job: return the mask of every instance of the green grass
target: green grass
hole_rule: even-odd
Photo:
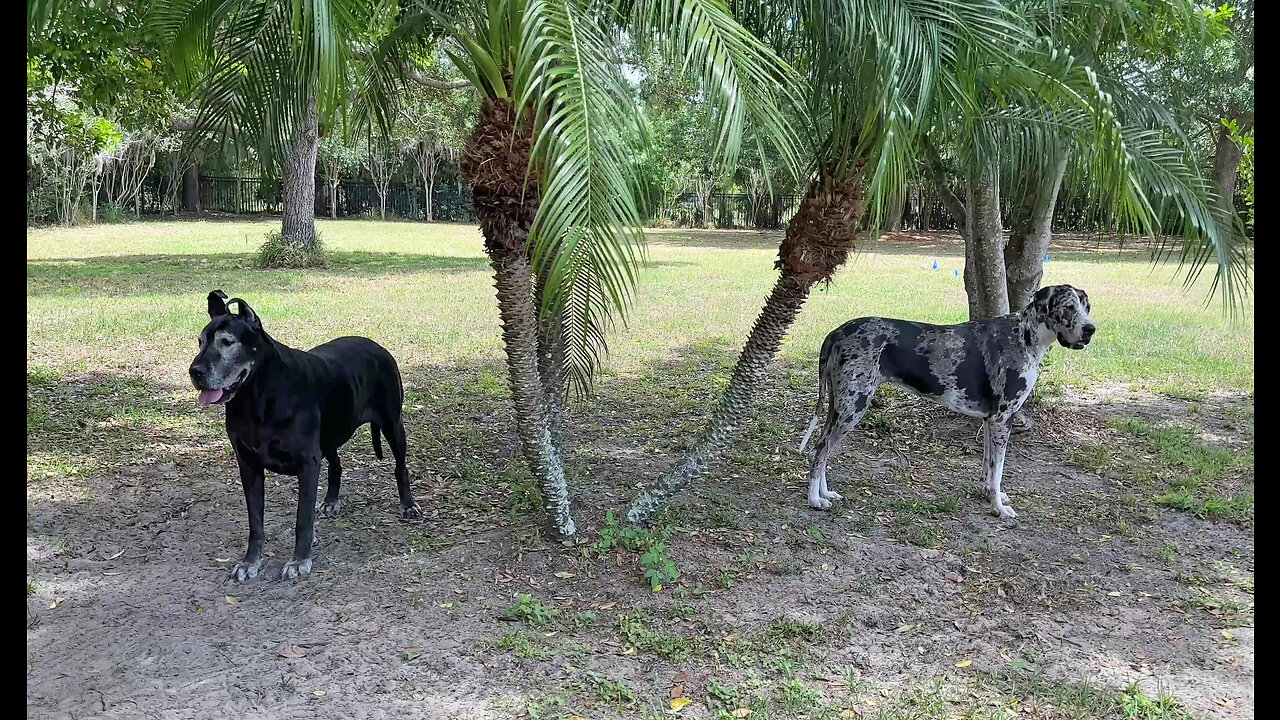
[[[204,317],[205,294],[215,287],[251,302],[275,338],[307,348],[341,333],[358,333],[378,339],[407,366],[465,366],[490,370],[492,394],[505,394],[500,337],[490,275],[476,227],[354,221],[319,221],[329,253],[329,268],[309,271],[256,270],[253,256],[274,222],[257,222],[163,222],[27,230],[28,365],[62,371],[98,368],[139,372],[181,386]],[[1143,250],[1055,253],[1046,268],[1045,283],[1068,282],[1089,290],[1100,332],[1086,351],[1051,350],[1042,378],[1070,390],[1099,382],[1130,382],[1171,394],[1200,394],[1214,390],[1253,390],[1252,312],[1233,326],[1215,304],[1205,307],[1206,278],[1184,293],[1172,265],[1152,266]],[[753,233],[654,233],[628,329],[613,334],[601,382],[632,378],[695,347],[715,348],[729,365],[775,276],[776,236]],[[963,262],[958,246],[874,243],[861,248],[828,288],[815,291],[782,347],[782,358],[809,367],[827,331],[857,315],[905,316],[929,322],[958,322],[966,313],[962,282],[950,272]],[[926,270],[936,257],[940,270]]]
[[[1139,439],[1154,452],[1159,464],[1147,471],[1169,479],[1158,501],[1178,509],[1213,519],[1245,521],[1253,518],[1254,500],[1252,492],[1245,490],[1235,491],[1227,481],[1232,473],[1253,469],[1253,454],[1237,452],[1208,445],[1200,441],[1194,429],[1181,426],[1159,427],[1141,418],[1122,418],[1109,421],[1110,425]],[[1120,458],[1111,458],[1109,462],[1121,462]]]

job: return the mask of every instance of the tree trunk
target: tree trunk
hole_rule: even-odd
[[[1003,316],[1009,313],[1009,299],[1007,290],[1002,229],[999,200],[999,170],[990,164],[972,170],[968,185],[968,220],[965,227],[966,261],[964,273],[970,320]]]
[[[182,178],[183,206],[186,211],[198,213],[202,211],[199,190],[199,177],[200,173],[198,165],[193,164],[184,171]]]
[[[484,99],[477,126],[466,143],[459,167],[472,193],[474,205],[494,272],[517,431],[526,461],[539,486],[552,531],[562,540],[575,537],[577,528],[571,516],[569,491],[561,457],[552,436],[546,395],[539,371],[538,317],[527,245],[529,232],[540,200],[534,180],[528,179],[531,130],[527,124],[516,126],[514,108],[505,100]]]
[[[901,228],[901,223],[904,209],[905,199],[903,196],[896,196],[891,199],[889,206],[886,209],[886,219],[884,229],[887,232],[898,232]]]
[[[290,156],[285,159],[282,176],[283,185],[282,222],[281,235],[309,251],[314,251],[316,246],[315,213],[315,173],[318,154],[318,128],[316,100],[313,96],[309,103]]]
[[[1214,154],[1213,171],[1214,182],[1224,208],[1235,214],[1234,198],[1239,169],[1242,158],[1242,149],[1234,142],[1228,129],[1220,126]]]
[[[1027,185],[1020,203],[1013,211],[1008,244],[1004,251],[1008,304],[1011,310],[1018,311],[1029,305],[1034,294],[1039,289],[1043,275],[1043,259],[1048,250],[1052,234],[1052,222],[1058,194],[1068,161],[1068,153],[1060,152],[1051,159],[1046,172],[1036,172],[1026,179]]]
[[[799,210],[789,225],[781,245],[777,264],[780,275],[753,326],[721,402],[697,443],[654,487],[642,493],[632,504],[627,515],[627,522],[637,523],[649,518],[683,487],[706,474],[710,465],[730,447],[737,426],[746,419],[763,387],[766,371],[815,282],[829,279],[845,260],[857,237],[865,200],[859,168],[841,181],[825,176],[811,183]]]
[[[425,180],[425,215],[427,223],[434,222],[433,205],[434,175],[435,175],[434,169]]]
[[[538,330],[539,376],[545,392],[549,426],[556,447],[563,448],[563,435],[562,431],[567,408],[567,375],[565,365],[567,348],[561,318],[544,316],[539,318]],[[545,295],[545,277],[539,277],[535,302],[540,307]]]
[[[329,181],[330,191],[330,209],[331,219],[338,219],[337,206],[337,190],[340,181]]]

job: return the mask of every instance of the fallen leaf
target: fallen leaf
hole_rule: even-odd
[[[840,717],[845,719],[858,717],[857,711],[853,709],[846,709],[841,711]]]
[[[914,627],[914,624],[907,624],[897,628],[894,632],[901,633],[906,632],[910,630]]]
[[[1234,640],[1235,636],[1227,630],[1222,630],[1221,633],[1224,638],[1228,640]]]
[[[622,652],[621,655],[628,656],[636,654],[637,650],[634,646],[630,646]]]
[[[114,560],[122,556],[125,552],[125,550],[122,550],[105,559],[109,561]]]
[[[407,661],[411,661],[421,656],[422,654],[422,648],[414,646],[407,648],[404,655],[404,659]]]
[[[1107,593],[1108,596],[1114,597],[1118,597],[1122,595],[1122,591],[1112,591]]]
[[[657,593],[661,591],[663,587],[663,585],[659,584],[653,587],[653,592]]]
[[[317,690],[312,693],[315,697],[322,697],[326,695],[326,691],[321,690]]]
[[[575,575],[574,573],[565,571],[559,571],[554,573],[554,576],[558,578],[565,579],[574,577]]]
[[[200,612],[201,613],[206,611],[206,610],[203,605],[197,605],[196,610],[196,612]]]
[[[607,610],[612,609],[617,606],[617,601],[612,601],[599,607],[600,610]]]
[[[238,597],[226,595],[225,600],[227,604],[238,604],[242,601]]]
[[[687,706],[691,704],[692,701],[683,697],[672,698],[670,702],[670,708],[674,711],[678,712]]]
[[[221,563],[225,563],[233,561],[232,560],[232,558],[215,558],[215,562]]]
[[[744,718],[749,716],[752,714],[752,710],[750,708],[742,707],[736,709],[732,711],[731,715],[736,718]]]
[[[451,603],[442,603],[441,602],[440,607],[447,609],[453,607],[453,603],[449,602]]]
[[[678,698],[683,696],[684,688],[682,683],[677,683],[670,688],[669,693],[669,697],[673,699]]]
[[[955,667],[960,668],[966,668],[972,665],[973,661],[972,659],[966,659],[955,663]]]
[[[50,602],[49,609],[55,609],[64,599],[55,598],[53,602]]]
[[[278,652],[281,657],[295,659],[305,657],[306,654],[304,650],[295,646],[286,646]]]

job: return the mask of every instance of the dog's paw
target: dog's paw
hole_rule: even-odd
[[[1004,521],[1014,521],[1017,517],[1017,513],[1009,506],[1003,503],[992,507],[992,512]]]
[[[1001,491],[1000,496],[1000,501],[1002,505],[1006,506],[1006,507],[1010,505],[1010,500],[1007,494]]]
[[[821,497],[811,498],[810,497],[809,502],[811,508],[817,510],[826,510],[831,508],[831,503],[829,499]]]
[[[834,491],[825,490],[820,492],[820,497],[824,499],[831,500],[839,500],[843,497],[838,493]]]
[[[333,518],[339,517],[341,513],[341,498],[332,501],[326,500],[322,501],[319,507],[320,512],[324,517]]]
[[[312,560],[308,558],[303,560],[291,559],[284,567],[281,574],[281,580],[292,580],[309,575],[312,567]]]
[[[414,521],[423,519],[424,515],[419,505],[415,502],[412,506],[404,507],[402,505],[401,520]]]
[[[236,564],[231,571],[230,578],[238,583],[245,582],[258,576],[262,560],[260,558],[252,562],[241,562]]]

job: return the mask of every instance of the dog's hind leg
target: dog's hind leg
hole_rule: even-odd
[[[857,426],[869,406],[875,387],[869,389],[861,388],[851,392],[838,387],[833,398],[827,424],[817,444],[810,472],[809,505],[816,509],[828,509],[831,505],[830,501],[842,498],[839,494],[828,489],[826,476],[828,460],[837,449],[840,442],[847,433]],[[842,391],[850,394],[840,395]]]
[[[340,488],[342,468],[339,456],[336,450],[325,457],[328,467],[328,487],[326,495],[320,507],[322,515],[326,517],[339,517],[341,510]]]
[[[417,520],[423,517],[422,511],[414,499],[411,490],[406,460],[407,449],[406,444],[406,436],[402,418],[397,418],[381,426],[393,454],[396,463],[395,472],[398,493],[401,506],[401,518],[407,520]]]

